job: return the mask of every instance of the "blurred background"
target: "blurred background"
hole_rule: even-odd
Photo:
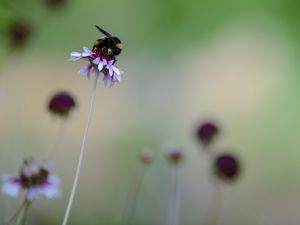
[[[81,51],[82,46],[91,47],[100,34],[93,26],[98,25],[120,38],[124,44],[124,50],[118,58],[118,65],[124,72],[122,82],[111,88],[106,88],[99,82],[91,128],[78,188],[69,223],[73,225],[94,224],[119,225],[127,193],[135,176],[142,168],[137,156],[145,146],[152,148],[156,160],[147,168],[137,203],[137,209],[131,225],[165,225],[173,182],[172,169],[165,159],[165,146],[172,142],[184,149],[185,157],[179,172],[181,203],[179,224],[190,225],[204,225],[214,197],[215,187],[212,181],[211,160],[200,147],[194,135],[196,124],[207,119],[216,121],[221,131],[213,147],[216,152],[231,152],[239,157],[241,165],[241,176],[234,183],[222,185],[222,197],[218,224],[227,225],[290,225],[299,224],[300,193],[299,156],[300,103],[298,104],[300,93],[299,61],[300,57],[300,2],[295,0],[255,0],[251,1],[191,0],[125,0],[121,1],[81,0],[0,0],[0,26],[1,32],[0,59],[0,174],[16,174],[24,158],[31,156],[39,160],[55,160],[55,173],[62,178],[63,197],[57,200],[40,200],[33,205],[28,224],[52,225],[61,223],[70,191],[80,147],[93,82],[77,75],[77,71],[85,62],[68,62],[70,51]],[[62,89],[75,95],[78,108],[65,121],[62,142],[58,154],[53,151],[60,121],[48,112],[47,105],[51,96]],[[20,200],[0,195],[0,224],[4,224],[17,206]],[[19,35],[17,41],[12,38],[10,28],[15,21],[25,22],[25,38]]]

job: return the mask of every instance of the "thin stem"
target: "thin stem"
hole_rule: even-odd
[[[61,145],[63,137],[64,132],[64,128],[65,120],[60,118],[59,121],[59,123],[57,135],[55,143],[53,147],[53,162],[55,163],[57,159],[58,155]]]
[[[25,205],[23,215],[20,221],[19,225],[25,225],[27,219],[28,213],[30,207],[32,202],[27,200],[26,198],[25,203]]]
[[[66,211],[64,217],[62,225],[66,225],[67,224],[70,212],[74,198],[76,190],[80,172],[81,167],[85,150],[86,142],[89,129],[91,121],[92,114],[93,110],[94,101],[96,94],[96,89],[97,85],[98,77],[95,77],[93,91],[90,100],[89,108],[88,112],[86,125],[83,136],[80,151],[80,153],[77,165],[75,176],[69,200]]]
[[[178,177],[179,167],[178,165],[174,165],[174,180],[173,189],[174,187],[173,194],[173,198],[170,199],[169,208],[169,219],[168,224],[171,225],[177,225],[179,221],[180,202],[179,181]]]
[[[209,225],[218,225],[220,217],[221,212],[222,198],[221,183],[218,181],[216,181],[215,192],[214,200],[213,201],[212,208],[210,212],[210,214],[208,214],[206,221],[204,224]]]
[[[24,206],[25,206],[26,202],[26,196],[25,198],[20,205],[15,211],[9,220],[6,224],[7,225],[9,225],[13,223],[17,218]]]
[[[216,186],[216,196],[215,209],[215,213],[213,218],[212,216],[213,221],[212,225],[217,225],[219,223],[219,219],[221,212],[222,195],[221,188],[221,184],[218,180],[216,183],[217,188]]]
[[[123,224],[128,225],[131,223],[134,217],[135,213],[136,206],[142,183],[146,168],[146,167],[144,164],[141,170],[141,171],[134,181],[127,195],[127,196],[123,213],[121,225]],[[126,214],[128,215],[127,218],[126,219]],[[131,198],[131,203],[130,201]]]

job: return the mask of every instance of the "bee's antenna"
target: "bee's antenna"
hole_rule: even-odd
[[[108,37],[112,37],[112,35],[98,26],[96,25],[95,25],[98,30],[103,34]]]

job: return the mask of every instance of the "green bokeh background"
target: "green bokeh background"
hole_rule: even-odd
[[[142,169],[137,157],[140,150],[146,146],[152,147],[156,161],[147,170],[139,197],[135,216],[131,225],[165,225],[168,212],[168,205],[171,195],[173,174],[172,168],[164,159],[165,146],[172,142],[185,150],[185,159],[180,171],[181,197],[180,224],[189,225],[203,224],[210,213],[216,187],[211,178],[211,159],[201,151],[193,135],[196,124],[207,119],[216,120],[221,128],[221,134],[212,148],[217,152],[231,152],[239,156],[242,166],[241,178],[232,185],[222,185],[222,201],[218,224],[270,225],[299,224],[300,218],[298,211],[300,205],[299,150],[300,107],[298,101],[300,94],[299,64],[300,42],[300,2],[295,0],[229,1],[213,0],[208,1],[149,0],[98,1],[68,0],[62,7],[49,9],[42,0],[7,1],[1,0],[0,9],[1,40],[0,97],[0,174],[16,173],[24,157],[33,156],[38,159],[56,159],[56,172],[62,179],[63,198],[56,200],[41,200],[35,203],[31,211],[29,224],[51,225],[61,223],[70,190],[86,116],[92,82],[75,74],[83,62],[68,62],[69,52],[80,51],[82,46],[91,46],[99,34],[94,27],[96,23],[119,37],[124,42],[124,50],[118,60],[118,66],[124,70],[123,81],[112,88],[105,88],[100,83],[98,87],[94,115],[78,189],[69,223],[73,225],[94,224],[119,225],[126,195],[134,177]],[[46,106],[50,96],[58,90],[67,90],[76,96],[78,107],[69,119],[65,121],[63,141],[59,153],[53,150],[59,122],[47,112]],[[26,48],[12,53],[4,30],[11,18],[21,18],[32,24],[33,33]],[[0,200],[0,224],[4,224],[20,200],[1,195]]]

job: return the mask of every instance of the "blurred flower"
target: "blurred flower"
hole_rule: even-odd
[[[153,153],[150,149],[146,148],[142,150],[139,155],[139,159],[140,159],[142,163],[146,164],[150,164],[153,160],[154,156],[153,158]]]
[[[26,190],[27,192],[26,198],[30,201],[43,197],[49,198],[50,199],[54,198],[59,197],[61,193],[60,190],[60,179],[54,175],[50,175],[49,167],[48,164],[44,164],[37,162],[32,159],[28,159],[30,160],[25,160],[23,165],[20,171],[19,175],[14,176],[12,175],[3,175],[3,181],[2,192],[7,195],[17,197],[20,193],[22,189]]]
[[[70,61],[75,61],[81,59],[88,60],[89,64],[82,67],[78,72],[79,74],[83,75],[87,74],[87,77],[90,78],[90,74],[93,74],[98,78],[101,72],[104,74],[103,80],[106,86],[112,86],[116,83],[121,81],[121,74],[123,73],[120,69],[115,66],[116,60],[115,56],[102,52],[101,49],[95,49],[91,50],[87,47],[83,47],[83,51],[82,53],[76,52],[71,52],[70,57]]]
[[[65,5],[66,0],[45,0],[45,2],[47,5],[48,6],[52,8],[56,8],[62,6],[64,3]]]
[[[221,154],[215,158],[214,165],[214,169],[216,173],[216,175],[224,180],[231,181],[235,180],[238,176],[240,172],[240,164],[237,158],[234,156],[230,154]]]
[[[52,113],[62,117],[66,117],[68,116],[70,111],[74,109],[76,106],[75,100],[74,99],[69,93],[65,92],[59,92],[53,96],[50,101],[48,107],[49,111],[52,112]]]
[[[183,158],[183,154],[182,150],[175,146],[171,146],[167,148],[166,152],[166,156],[168,160],[172,163],[176,164],[180,162]]]
[[[12,21],[8,28],[7,32],[8,38],[14,48],[23,47],[27,44],[29,38],[32,32],[32,28],[31,25],[23,20],[15,20],[13,21]]]
[[[205,147],[212,143],[212,142],[219,133],[219,129],[217,125],[213,122],[208,121],[199,125],[196,131],[196,135],[197,139],[201,142],[204,147]]]

